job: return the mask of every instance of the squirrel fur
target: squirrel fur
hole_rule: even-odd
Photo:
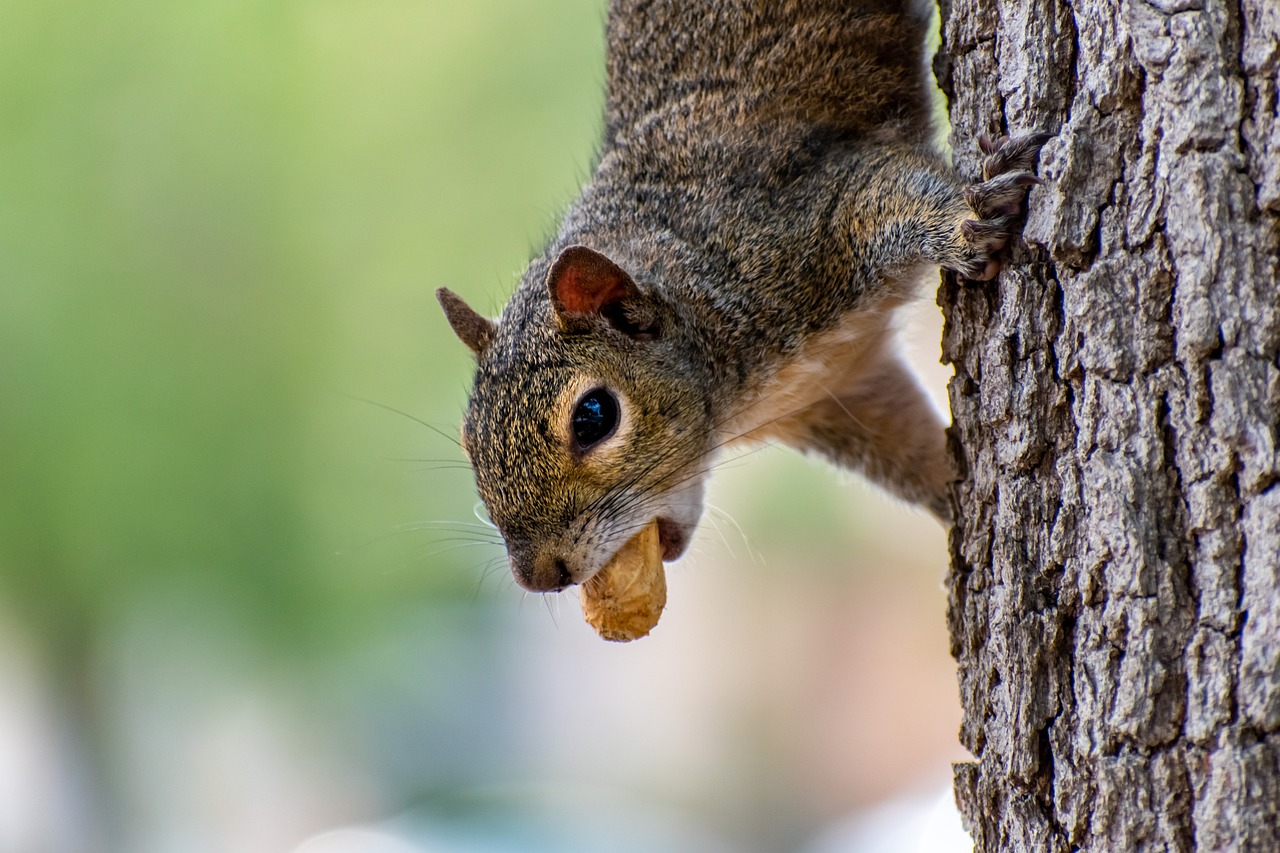
[[[997,274],[1001,249],[1017,233],[1043,133],[986,143],[985,181],[967,187],[933,149],[922,54],[926,16],[911,3],[880,0],[613,0],[608,13],[606,106],[602,149],[592,177],[496,321],[480,316],[447,289],[438,294],[453,329],[477,356],[477,370],[461,433],[481,498],[505,540],[515,580],[529,590],[552,591],[589,579],[638,530],[656,517],[665,561],[682,554],[701,515],[704,483],[719,451],[738,442],[777,440],[859,472],[888,491],[949,520],[951,475],[942,424],[893,347],[892,311],[912,297],[924,270],[940,266],[983,281]],[[585,447],[574,431],[585,400],[595,390],[617,401],[608,436]]]

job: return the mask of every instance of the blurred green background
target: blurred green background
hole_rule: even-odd
[[[943,538],[933,523],[789,455],[770,450],[727,465],[710,497],[718,508],[690,558],[672,569],[672,605],[655,637],[631,648],[605,647],[581,626],[574,597],[528,598],[511,585],[501,550],[475,518],[472,479],[451,436],[469,384],[470,358],[441,319],[432,291],[445,284],[494,313],[589,171],[602,109],[602,1],[219,0],[207,2],[12,0],[0,5],[0,851],[536,850],[796,850],[823,825],[923,775],[944,780],[957,718],[942,619]],[[936,362],[936,328],[925,326],[921,362]],[[316,835],[341,826],[383,827],[366,836]]]

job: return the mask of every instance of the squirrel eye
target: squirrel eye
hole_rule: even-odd
[[[608,437],[617,426],[619,409],[616,398],[608,391],[602,388],[589,391],[578,403],[572,417],[572,430],[579,447],[584,450]]]

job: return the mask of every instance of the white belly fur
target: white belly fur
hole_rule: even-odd
[[[764,382],[758,390],[739,404],[738,410],[721,429],[718,443],[722,448],[746,441],[786,440],[798,422],[793,416],[820,400],[842,397],[872,371],[887,354],[885,349],[893,345],[893,317],[895,310],[906,301],[906,296],[887,296],[873,306],[864,306],[848,313],[836,327],[814,336],[786,363]]]

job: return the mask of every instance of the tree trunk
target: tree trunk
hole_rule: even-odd
[[[992,284],[944,282],[945,356],[953,363],[951,448],[962,473],[951,545],[950,628],[965,714],[960,737],[976,760],[955,766],[956,798],[979,851],[1280,851],[1280,366],[1280,117],[1280,4],[1275,0],[958,0],[943,4],[943,44],[936,65],[951,107],[953,148],[962,174],[977,171],[977,135],[1042,129],[1059,133],[1041,156],[1042,185],[1032,192],[1025,248]]]

